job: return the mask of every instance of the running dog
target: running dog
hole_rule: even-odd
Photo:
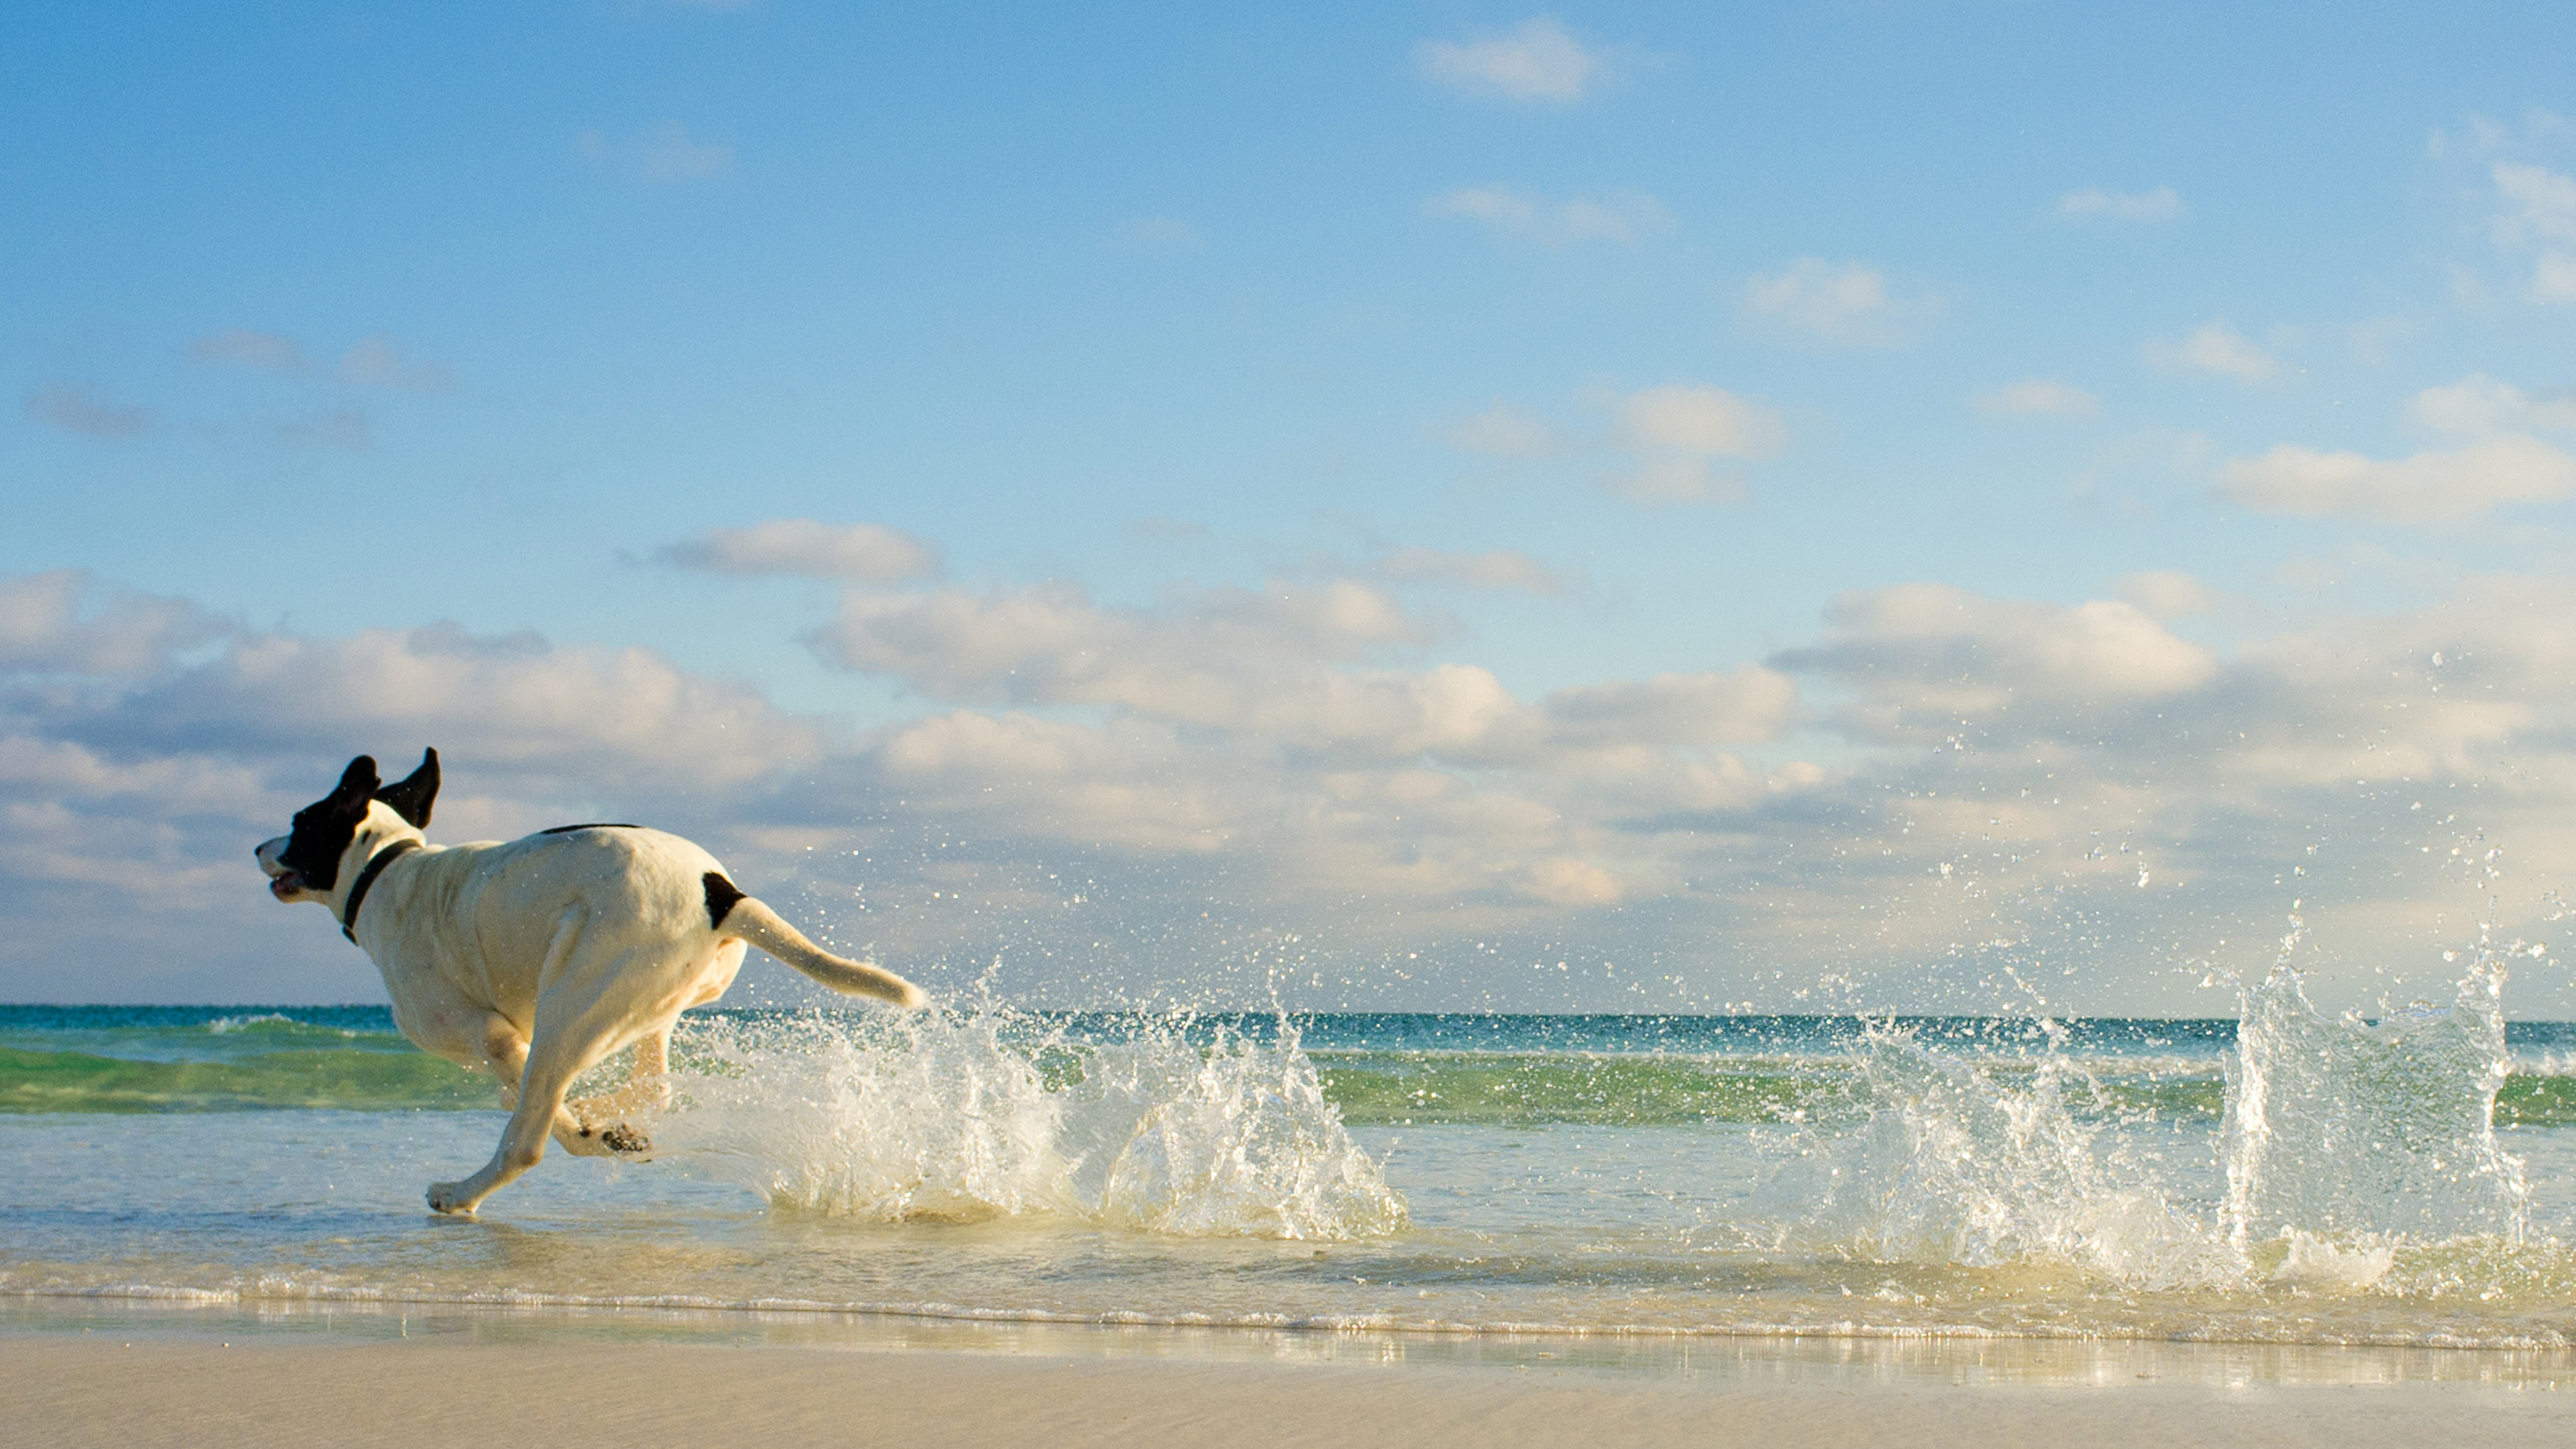
[[[495,1157],[471,1178],[431,1185],[427,1203],[438,1213],[464,1215],[541,1160],[548,1135],[576,1154],[641,1158],[651,1145],[629,1119],[665,1100],[668,1035],[681,1011],[717,1000],[734,979],[750,942],[832,990],[918,1008],[927,1000],[916,986],[890,971],[827,953],[730,880],[705,849],[668,833],[622,824],[565,825],[514,841],[432,847],[423,838],[441,780],[434,748],[409,778],[385,786],[371,756],[353,759],[333,792],[294,815],[291,833],[259,844],[255,852],[277,901],[323,904],[383,974],[398,1029],[424,1050],[497,1077],[511,1115]],[[630,1044],[637,1047],[629,1080],[615,1092],[566,1102],[566,1090],[583,1071]]]

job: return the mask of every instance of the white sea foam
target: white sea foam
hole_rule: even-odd
[[[1078,1043],[1040,1018],[985,1002],[911,1017],[820,1015],[758,1025],[721,1021],[695,1026],[680,1044],[674,1108],[653,1129],[664,1158],[687,1172],[747,1187],[779,1207],[896,1221],[1047,1217],[1173,1235],[1335,1240],[1384,1235],[1406,1224],[1406,1206],[1343,1126],[1289,1022],[1268,1045],[1218,1027],[1194,1042],[1187,1019],[1142,1020],[1120,1041]]]
[[[2296,1228],[2287,1232],[2283,1260],[2267,1275],[2269,1281],[2307,1290],[2352,1292],[2372,1288],[2386,1278],[2394,1264],[2395,1247],[2388,1242],[2343,1247]]]
[[[223,1035],[249,1028],[266,1025],[293,1024],[293,1019],[281,1013],[260,1013],[216,1018],[205,1023],[205,1030],[212,1034]]]

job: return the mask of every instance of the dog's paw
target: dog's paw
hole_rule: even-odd
[[[606,1128],[600,1135],[601,1142],[613,1153],[631,1160],[649,1160],[652,1144],[649,1136],[637,1129],[623,1123]]]
[[[427,1203],[431,1210],[439,1214],[455,1216],[474,1216],[475,1204],[465,1199],[462,1182],[433,1183],[426,1192]]]

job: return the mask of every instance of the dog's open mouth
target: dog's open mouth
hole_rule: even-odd
[[[304,889],[301,875],[290,868],[272,877],[269,886],[273,896],[280,900],[285,900]]]

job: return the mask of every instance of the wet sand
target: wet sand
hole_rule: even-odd
[[[2297,1383],[2195,1371],[2198,1350],[2143,1345],[2119,1363],[2178,1366],[2178,1382],[2152,1372],[2089,1381],[1821,1366],[1784,1345],[1739,1344],[1725,1369],[1686,1376],[1558,1365],[1556,1354],[1524,1345],[1521,1363],[1376,1362],[1365,1355],[1257,1359],[1258,1336],[1212,1357],[1170,1335],[1126,1336],[1118,1353],[628,1338],[526,1325],[506,1334],[453,1332],[413,1338],[194,1322],[169,1330],[143,1316],[36,1322],[15,1314],[0,1336],[0,1443],[56,1446],[458,1444],[494,1438],[551,1445],[808,1444],[1132,1446],[1626,1446],[1630,1445],[2201,1446],[2562,1445],[2576,1441],[2576,1388],[2559,1375],[2453,1359],[2443,1371],[2386,1383],[2387,1356],[2351,1354],[2352,1373],[2337,1383],[2335,1351],[2304,1350]]]

